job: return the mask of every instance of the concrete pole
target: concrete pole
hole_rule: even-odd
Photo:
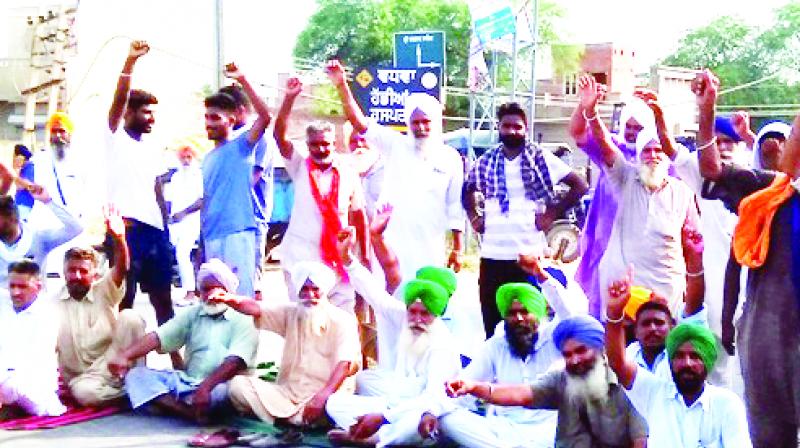
[[[532,0],[532,15],[533,19],[532,28],[532,38],[531,67],[530,104],[529,115],[530,125],[528,129],[530,139],[533,140],[535,134],[534,133],[536,115],[536,74],[535,74],[537,50],[538,44],[538,0]]]
[[[215,0],[214,12],[215,16],[215,80],[214,89],[217,90],[223,85],[224,55],[223,28],[223,9],[222,0]]]

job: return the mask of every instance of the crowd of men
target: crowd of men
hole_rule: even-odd
[[[73,125],[66,113],[55,114],[47,124],[51,150],[35,156],[18,147],[13,167],[0,166],[0,414],[61,415],[67,403],[93,407],[126,406],[138,411],[167,413],[208,425],[230,415],[247,415],[286,429],[274,435],[240,434],[230,429],[195,437],[193,446],[284,446],[301,443],[304,429],[328,427],[331,444],[361,446],[413,446],[447,443],[470,447],[796,447],[800,414],[800,312],[800,197],[795,179],[800,173],[800,124],[769,123],[757,134],[751,131],[747,114],[715,116],[719,82],[712,72],[700,71],[692,85],[700,115],[695,148],[678,144],[668,130],[657,93],[637,88],[619,120],[619,132],[613,135],[597,112],[607,88],[588,75],[579,78],[579,101],[568,127],[576,143],[601,170],[581,238],[581,258],[574,287],[548,256],[546,230],[589,191],[589,184],[567,164],[529,140],[529,118],[518,103],[505,103],[496,110],[500,144],[470,163],[442,141],[442,103],[427,94],[411,94],[405,101],[406,135],[367,119],[351,93],[342,64],[331,60],[326,68],[352,128],[345,151],[336,150],[334,126],[323,121],[307,124],[304,146],[288,137],[293,105],[304,89],[298,78],[290,78],[275,116],[233,63],[224,72],[234,83],[205,98],[205,128],[215,147],[201,158],[190,146],[177,150],[177,166],[164,167],[162,149],[149,142],[157,96],[131,87],[136,62],[150,51],[146,42],[134,41],[121,71],[108,115],[106,145],[110,205],[105,208],[107,270],[98,251],[71,241],[82,232],[70,143]],[[276,303],[260,280],[271,203],[274,160],[281,156],[293,184],[294,200],[280,255],[290,302]],[[473,290],[458,284],[467,223],[480,236],[479,299],[486,341],[466,351],[457,339],[469,322],[460,296]],[[260,330],[285,338],[278,379],[269,382],[254,375]],[[42,275],[47,257],[58,248],[64,284],[51,301],[44,297]],[[132,304],[138,288],[150,297],[159,327],[150,333]],[[173,252],[189,306],[175,314],[171,294]],[[153,369],[144,362],[149,352],[170,353],[173,369]],[[365,320],[377,328],[377,352],[368,349]],[[732,379],[741,370],[744,400],[733,390]],[[37,208],[49,213],[50,227],[38,226]],[[734,326],[740,296],[745,301],[742,316]],[[199,268],[190,258],[199,241]],[[365,305],[374,318],[355,311]]]

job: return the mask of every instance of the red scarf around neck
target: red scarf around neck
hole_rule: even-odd
[[[338,204],[340,177],[337,167],[332,167],[332,178],[329,192],[323,196],[320,191],[319,184],[319,178],[322,172],[320,167],[309,158],[306,161],[312,195],[322,217],[322,226],[320,240],[320,250],[322,261],[336,272],[342,280],[347,281],[347,276],[337,249],[337,236],[343,227],[339,217],[339,209]]]

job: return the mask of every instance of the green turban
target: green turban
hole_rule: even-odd
[[[686,342],[690,342],[701,358],[706,368],[706,372],[710,374],[713,369],[718,355],[716,345],[716,341],[712,332],[706,327],[700,324],[688,323],[682,323],[671,330],[666,339],[666,348],[670,361],[673,359],[678,348]]]
[[[452,269],[434,266],[427,266],[419,269],[416,273],[416,278],[435,282],[444,288],[447,292],[451,297],[457,288],[457,278],[455,273]]]
[[[429,312],[439,318],[444,312],[447,306],[450,296],[445,288],[439,284],[433,281],[421,279],[415,279],[410,281],[405,285],[404,292],[404,300],[407,307],[414,303],[416,300],[420,300]]]
[[[504,319],[510,308],[513,301],[519,301],[525,308],[530,313],[540,320],[544,318],[546,314],[546,301],[544,296],[539,289],[527,283],[507,283],[498,288],[496,295],[496,300],[499,312]]]

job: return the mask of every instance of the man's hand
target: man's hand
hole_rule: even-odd
[[[191,394],[191,405],[195,414],[195,418],[198,423],[204,423],[208,421],[208,415],[211,403],[211,390],[202,384]]]
[[[306,425],[310,425],[317,421],[320,417],[324,415],[324,410],[327,399],[327,396],[318,392],[305,404],[303,412],[303,423]]]
[[[371,414],[368,414],[358,417],[356,423],[349,428],[350,436],[356,439],[365,439],[371,436],[377,432],[383,424],[385,420],[383,415],[379,413],[375,413]]]
[[[371,237],[376,237],[383,234],[387,227],[392,214],[393,208],[391,204],[386,204],[377,210],[370,222],[369,229]]]
[[[146,54],[151,50],[147,42],[142,40],[137,40],[131,42],[129,50],[128,58],[133,59],[137,59],[142,56]]]
[[[450,253],[447,263],[447,267],[453,269],[457,274],[461,270],[463,253],[459,250],[452,249]]]
[[[593,76],[587,74],[580,77],[578,81],[578,87],[579,103],[582,109],[588,113],[596,111],[597,104],[604,96],[607,90],[606,86],[597,82]]]
[[[349,265],[352,261],[352,248],[354,247],[356,239],[355,231],[354,227],[350,226],[340,231],[337,237],[337,251],[344,265]]]
[[[457,398],[466,395],[471,394],[475,389],[478,383],[466,380],[459,379],[455,380],[450,380],[445,383],[445,390],[448,396],[452,398]]]
[[[224,71],[224,75],[228,78],[238,81],[244,78],[244,76],[235,63],[232,62],[225,65]]]
[[[699,107],[714,107],[716,103],[718,91],[720,84],[719,80],[710,70],[706,69],[698,74],[697,75],[691,84],[691,91],[695,94],[697,103]]]
[[[429,439],[438,440],[439,427],[437,418],[431,414],[425,411],[422,416],[420,422],[418,426],[418,432],[422,439]]]
[[[736,133],[742,140],[746,141],[748,145],[752,145],[756,137],[750,126],[750,116],[748,112],[742,110],[734,112],[731,118],[732,124]]]
[[[682,245],[685,252],[700,256],[702,256],[704,248],[704,242],[702,234],[695,228],[689,225],[685,225],[682,229]]]
[[[549,231],[552,227],[554,223],[558,218],[557,213],[555,209],[551,207],[547,207],[543,213],[537,213],[535,216],[535,224],[537,228],[543,232]]]
[[[178,223],[183,220],[186,216],[183,212],[178,212],[169,217],[168,222],[170,224],[174,224]]]
[[[43,186],[36,184],[32,184],[28,187],[28,191],[30,192],[34,199],[43,203],[49,203],[52,199],[45,188]]]
[[[290,77],[287,81],[285,93],[286,97],[295,98],[301,94],[303,87],[302,83],[299,78],[295,77]]]
[[[545,282],[549,277],[542,267],[541,262],[541,257],[535,254],[519,254],[518,257],[517,263],[523,271],[530,275],[535,277],[540,282]]]
[[[606,308],[606,317],[610,320],[616,321],[622,317],[626,306],[630,298],[631,289],[634,271],[633,265],[630,265],[624,278],[613,282],[608,288],[609,297]]]
[[[220,303],[225,304],[231,306],[235,306],[241,302],[241,297],[235,294],[230,293],[224,289],[219,287],[214,289],[208,293],[207,302],[212,303]]]
[[[734,356],[735,352],[735,328],[733,322],[730,320],[723,318],[721,328],[721,343],[726,352],[731,356]]]
[[[661,106],[656,92],[650,89],[642,88],[638,88],[634,90],[633,96],[642,100],[652,111],[656,117],[663,116],[663,110]]]
[[[338,87],[346,84],[346,73],[344,68],[338,60],[330,60],[327,64],[325,69],[326,73],[333,84]]]
[[[129,370],[131,366],[131,361],[128,357],[121,353],[120,353],[108,362],[107,367],[110,373],[116,378],[123,379]]]
[[[109,204],[103,208],[103,212],[106,228],[109,233],[117,239],[124,239],[126,234],[126,230],[124,221],[113,204]]]

